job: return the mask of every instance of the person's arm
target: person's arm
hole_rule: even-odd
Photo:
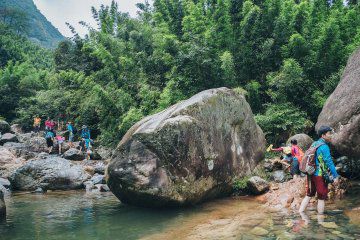
[[[282,152],[283,150],[283,149],[281,146],[280,148],[272,149],[270,150],[273,151],[278,152]]]
[[[323,157],[323,160],[326,165],[330,170],[331,173],[334,178],[338,178],[339,176],[337,172],[330,153],[330,149],[328,145],[324,144],[326,145],[321,146],[320,149],[321,152]]]

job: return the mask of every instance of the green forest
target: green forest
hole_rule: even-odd
[[[59,43],[53,51],[35,45],[2,20],[0,28],[0,116],[10,122],[23,124],[26,128],[30,128],[35,115],[55,117],[64,113],[78,125],[87,123],[101,144],[114,146],[133,124],[145,116],[162,110],[205,89],[224,87],[232,88],[245,94],[258,123],[266,134],[268,141],[280,143],[296,132],[311,133],[324,103],[337,85],[348,57],[360,44],[360,5],[358,1],[292,0],[155,0],[151,6],[148,2],[137,4],[139,11],[137,18],[132,18],[126,13],[120,12],[116,4],[91,10],[98,27],[94,29],[84,22],[83,27],[88,28],[89,34],[81,38],[72,26],[73,38]]]

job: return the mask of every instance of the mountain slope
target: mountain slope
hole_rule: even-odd
[[[1,17],[0,21],[3,21],[10,25],[14,25],[10,27],[16,28],[15,30],[25,35],[30,39],[35,42],[36,42],[45,47],[52,48],[56,46],[58,42],[64,39],[64,37],[45,17],[37,8],[32,0],[0,0],[0,13]],[[22,24],[17,24],[16,21],[17,20]]]

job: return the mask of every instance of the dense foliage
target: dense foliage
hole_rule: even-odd
[[[9,120],[30,124],[34,114],[54,116],[64,113],[78,124],[89,124],[103,144],[116,144],[133,123],[145,116],[161,110],[202,90],[223,86],[244,89],[258,121],[270,141],[282,142],[292,133],[310,131],[327,97],[337,85],[347,58],[360,43],[360,5],[355,0],[344,5],[341,1],[309,0],[155,0],[152,7],[146,2],[139,5],[139,17],[133,20],[126,14],[119,12],[116,4],[98,9],[93,9],[93,15],[99,25],[95,30],[82,23],[90,32],[85,38],[78,37],[74,28],[74,38],[70,41],[61,42],[53,53],[54,64],[45,68],[43,60],[30,65],[34,54],[26,55],[27,49],[16,46],[16,42],[6,45],[1,42],[0,49],[2,62],[0,74],[0,89],[13,88],[1,97],[1,114]],[[16,106],[3,105],[11,102],[10,98],[16,98]]]

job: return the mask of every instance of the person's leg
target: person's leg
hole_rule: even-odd
[[[322,176],[315,176],[314,177],[318,199],[318,201],[317,210],[319,214],[323,214],[324,213],[325,205],[325,199],[327,198],[328,190],[327,184],[325,182]]]
[[[59,143],[59,155],[61,155],[61,145],[63,144]]]
[[[299,211],[300,213],[305,211],[310,201],[311,197],[315,196],[316,191],[315,184],[313,180],[313,176],[307,176],[306,187],[306,195],[302,201],[301,205],[300,206]]]

